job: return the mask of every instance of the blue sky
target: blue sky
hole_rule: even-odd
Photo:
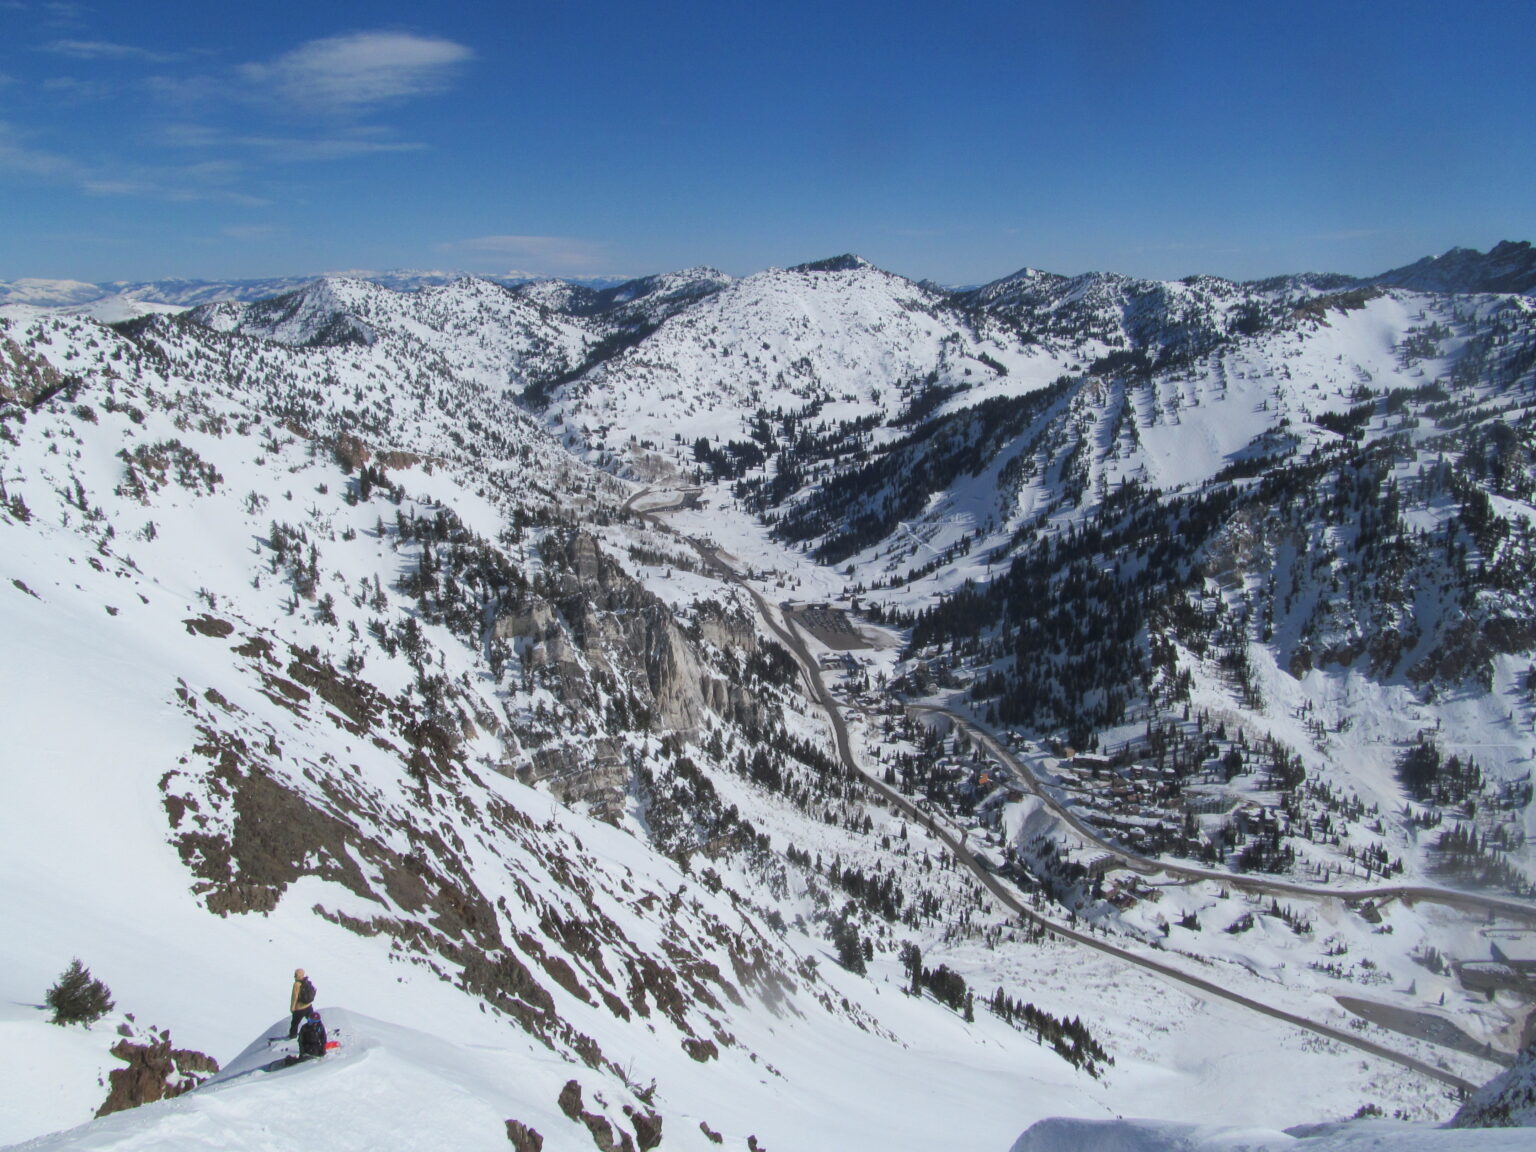
[[[1198,271],[1245,278],[1306,269],[1370,273],[1457,245],[1536,238],[1536,7],[1528,0],[1467,3],[1096,0],[1077,2],[600,2],[589,0],[209,4],[206,0],[0,0],[0,278],[225,278],[409,267],[569,275],[639,274],[707,263],[737,275],[853,250],[901,274],[949,283],[983,282],[1027,265],[1071,273],[1100,268],[1170,278]]]

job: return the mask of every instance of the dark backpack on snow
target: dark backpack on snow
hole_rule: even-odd
[[[300,1057],[324,1057],[326,1050],[327,1032],[319,1015],[310,1015],[305,1021],[298,1032],[298,1050]]]
[[[313,1004],[316,997],[316,990],[311,980],[306,976],[301,980],[299,992],[299,1005],[309,1005]]]

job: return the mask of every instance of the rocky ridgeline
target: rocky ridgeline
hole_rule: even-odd
[[[80,396],[6,413],[4,450],[19,486],[0,514],[39,547],[62,550],[107,581],[138,582],[162,599],[191,559],[160,548],[176,524],[201,543],[208,523],[236,526],[239,556],[210,556],[195,603],[175,613],[189,672],[163,687],[187,740],[178,762],[147,766],[194,897],[215,916],[270,914],[306,879],[326,886],[312,912],[459,987],[555,1051],[629,1091],[632,1074],[593,1040],[594,1020],[632,1022],[702,1063],[741,1048],[728,1016],[749,1001],[857,1017],[766,924],[762,891],[715,901],[721,882],[654,883],[584,847],[561,818],[509,802],[497,773],[534,783],[565,803],[654,838],[653,847],[681,862],[732,852],[774,869],[766,841],[710,783],[804,704],[781,675],[766,681],[750,669],[763,647],[744,597],[723,586],[678,609],[663,604],[620,558],[677,548],[621,511],[623,489],[572,460],[534,428],[504,389],[440,368],[393,371],[407,354],[393,341],[292,344],[160,318],[111,330],[78,318],[41,316],[14,331],[11,394],[78,372]],[[148,1099],[151,1081],[178,1087],[194,1062],[162,1038],[131,1048],[122,1099]]]

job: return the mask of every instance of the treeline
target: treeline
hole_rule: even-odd
[[[923,966],[921,949],[910,941],[903,941],[899,954],[906,975],[907,989],[913,996],[921,996],[925,991],[931,992],[940,1003],[961,1014],[967,1022],[974,1022],[974,995],[968,988],[963,976],[941,963],[935,969]]]
[[[879,415],[871,414],[831,424],[823,420],[812,426],[809,419],[821,411],[819,401],[798,413],[778,414],[778,434],[768,427],[768,414],[759,411],[751,430],[754,441],[763,444],[765,456],[777,460],[772,475],[743,479],[734,486],[734,494],[748,507],[759,513],[778,507],[803,487],[827,461],[848,461],[857,466],[869,458],[871,432],[879,425]]]
[[[1518,896],[1529,897],[1536,891],[1527,875],[1510,861],[1491,835],[1480,835],[1475,826],[1460,823],[1442,833],[1435,845],[1438,869],[1442,875],[1459,883],[1503,890]]]
[[[1114,1065],[1113,1058],[1092,1035],[1087,1026],[1077,1016],[1069,1020],[1058,1018],[1030,1003],[1017,1001],[1000,986],[985,1003],[993,1013],[1010,1025],[1035,1034],[1040,1043],[1049,1045],[1065,1060],[1096,1078],[1101,1075],[1104,1067]]]
[[[1008,573],[983,585],[968,584],[912,619],[912,655],[945,649],[985,666],[971,692],[989,719],[1042,731],[1061,731],[1083,748],[1096,730],[1123,722],[1133,701],[1176,704],[1192,689],[1185,653],[1213,660],[1248,707],[1264,705],[1246,645],[1274,639],[1282,621],[1299,642],[1277,654],[1296,676],[1319,664],[1355,664],[1379,676],[1406,674],[1417,683],[1488,679],[1491,656],[1536,645],[1536,611],[1528,575],[1536,561],[1536,533],[1498,511],[1485,488],[1517,490],[1536,459],[1536,430],[1487,418],[1443,446],[1449,458],[1422,464],[1417,475],[1402,475],[1420,451],[1404,432],[1365,443],[1339,442],[1303,458],[1268,456],[1257,482],[1223,482],[1175,498],[1134,482],[1101,494],[1087,519],[1048,534],[1032,523],[1020,528]],[[1241,517],[1246,535],[1300,541],[1300,554],[1270,575],[1266,586],[1239,591],[1239,603],[1211,597],[1206,586],[1223,533]],[[858,515],[868,516],[871,543],[914,509],[891,504],[901,483],[926,483],[923,459],[899,460],[909,477],[887,491],[872,481],[863,492],[880,507],[861,512],[851,494],[836,505],[857,531]],[[1080,437],[1057,446],[1062,485],[1072,488],[1084,448]],[[1452,512],[1433,527],[1416,527],[1409,512],[1448,499]],[[1473,625],[1418,639],[1416,621],[1463,618]],[[1322,422],[1347,430],[1384,404],[1374,401]],[[1294,786],[1297,766],[1277,765],[1282,786]],[[1445,610],[1427,613],[1416,604],[1427,592]],[[1410,669],[1403,662],[1412,651],[1429,652]],[[899,462],[892,453],[863,474]],[[852,476],[827,486],[825,500]],[[1424,404],[1416,392],[1402,403]],[[1455,770],[1472,779],[1463,761]]]
[[[1130,702],[1143,694],[1157,665],[1172,665],[1173,651],[1146,634],[1153,620],[1164,622],[1157,635],[1205,623],[1178,612],[1185,585],[1196,577],[1198,551],[1230,514],[1237,496],[1229,489],[1164,502],[1159,492],[1132,483],[1101,504],[1090,521],[1029,543],[1013,560],[1006,575],[985,585],[969,585],[916,616],[910,649],[976,640],[995,630],[994,646],[1010,671],[985,682],[973,696],[997,699],[989,715],[998,721],[1044,731],[1066,731],[1070,743],[1085,748],[1097,729],[1122,722]]]

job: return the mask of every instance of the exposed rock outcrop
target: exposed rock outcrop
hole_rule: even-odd
[[[108,1096],[95,1114],[99,1117],[180,1095],[194,1088],[209,1076],[220,1071],[215,1059],[199,1051],[172,1048],[169,1030],[157,1031],[151,1027],[141,1043],[132,1027],[124,1024],[123,1029],[128,1033],[113,1046],[111,1053],[127,1065],[110,1071]]]
[[[636,725],[689,738],[701,733],[710,714],[756,726],[764,723],[763,709],[748,687],[711,666],[711,652],[722,662],[755,653],[759,641],[751,618],[709,603],[698,606],[696,620],[684,629],[668,607],[606,555],[591,534],[575,532],[546,541],[544,552],[552,576],[545,588],[526,594],[495,621],[493,636],[516,645],[529,676],[545,680],[555,697],[574,709],[618,711]],[[562,736],[526,731],[509,735],[508,762],[524,782],[545,784],[564,803],[585,803],[601,818],[616,818],[633,784],[632,772],[611,739],[572,745]]]
[[[66,386],[67,380],[48,363],[29,354],[14,341],[6,337],[0,337],[0,404],[13,403],[28,407],[34,407]]]
[[[512,1144],[516,1152],[542,1152],[544,1141],[542,1136],[538,1131],[527,1126],[516,1120],[508,1119],[506,1123],[507,1138]]]
[[[635,1152],[635,1145],[628,1133],[614,1125],[603,1115],[585,1110],[581,1087],[577,1081],[570,1079],[562,1089],[557,1102],[562,1111],[572,1120],[582,1123],[586,1126],[599,1152]],[[659,1140],[659,1118],[656,1130]]]

